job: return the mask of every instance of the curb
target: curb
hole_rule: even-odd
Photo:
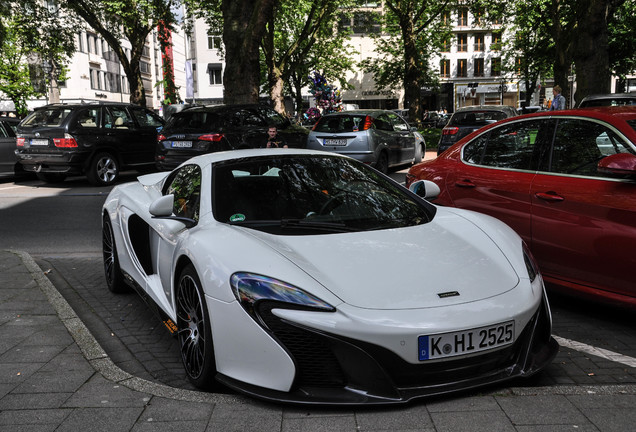
[[[156,383],[133,376],[116,366],[75,312],[28,253],[20,251],[10,250],[8,252],[18,255],[40,289],[45,295],[56,311],[58,316],[80,349],[83,355],[95,370],[108,380],[136,391],[150,394],[154,396],[184,401],[215,403],[223,402],[244,404],[253,399],[237,395],[227,395],[179,389],[162,384]],[[489,390],[483,393],[477,392],[476,395],[502,394],[508,394],[512,396],[547,395],[615,395],[636,394],[636,384],[615,385],[571,386],[514,387]]]

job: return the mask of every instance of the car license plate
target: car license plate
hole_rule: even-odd
[[[502,323],[470,330],[432,335],[423,335],[418,337],[418,357],[420,361],[437,359],[462,355],[483,351],[512,344],[514,341],[514,320]]]
[[[176,148],[191,148],[192,146],[192,141],[172,141],[171,146],[171,147]]]
[[[324,146],[346,146],[347,144],[347,140],[345,139],[325,139],[324,142]]]
[[[34,146],[48,146],[49,144],[49,140],[47,139],[31,139],[31,145]]]

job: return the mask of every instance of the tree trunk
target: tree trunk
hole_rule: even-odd
[[[418,67],[420,55],[416,45],[413,22],[409,22],[405,24],[401,24],[402,31],[402,35],[404,42],[404,72],[405,106],[408,105],[409,113],[409,121],[413,126],[421,124],[422,118],[421,96],[420,79],[419,81],[420,74]]]
[[[610,7],[610,0],[584,0],[578,2],[577,13],[577,36],[573,48],[573,58],[576,68],[576,77],[577,89],[575,95],[576,103],[580,102],[583,97],[595,93],[611,93],[611,76],[609,66],[608,37],[608,25],[607,21]]]
[[[260,76],[259,45],[263,37],[268,20],[272,13],[275,0],[222,0],[222,10],[224,23],[223,28],[223,40],[226,52],[226,64],[224,74],[224,102],[228,104],[257,103],[259,98]]]
[[[284,81],[282,77],[282,73],[278,67],[274,67],[272,71],[269,72],[270,98],[272,104],[272,108],[279,113],[285,116],[287,115],[285,106],[284,101]]]

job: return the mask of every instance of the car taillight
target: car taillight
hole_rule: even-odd
[[[166,136],[165,136],[162,134],[158,134],[157,137],[157,141],[161,141],[166,140]]]
[[[446,127],[442,129],[442,135],[453,135],[458,133],[459,129],[458,127]]]
[[[366,116],[361,130],[366,130],[370,129],[373,125],[374,121],[373,117],[369,116]]]
[[[22,137],[20,137],[16,139],[16,146],[19,147],[24,147],[26,139]]]
[[[198,140],[204,141],[208,141],[217,142],[221,141],[224,136],[223,134],[207,134],[199,137]]]
[[[74,137],[73,138],[70,134],[66,134],[65,133],[64,138],[53,138],[54,145],[57,147],[64,148],[73,148],[78,147],[78,145]]]

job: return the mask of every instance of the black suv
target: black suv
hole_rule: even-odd
[[[99,103],[81,104],[52,104],[37,109],[23,120],[17,128],[16,156],[25,171],[35,172],[40,179],[49,182],[63,181],[69,174],[85,174],[91,184],[103,186],[110,185],[116,181],[121,170],[125,168],[141,169],[154,169],[154,154],[157,136],[164,124],[163,119],[147,109],[136,105],[121,103]]]
[[[505,105],[481,105],[479,106],[468,106],[458,109],[451,117],[445,127],[443,127],[442,132],[438,146],[437,154],[440,154],[464,137],[486,125],[511,117],[518,116],[517,112],[513,107]]]
[[[308,129],[295,125],[268,106],[256,104],[246,104],[244,105],[218,105],[198,106],[187,108],[171,116],[158,139],[156,155],[156,165],[159,170],[167,170],[172,169],[193,156],[225,150],[263,147],[267,140],[267,130],[270,125],[276,126],[283,141],[290,148],[306,148]]]

